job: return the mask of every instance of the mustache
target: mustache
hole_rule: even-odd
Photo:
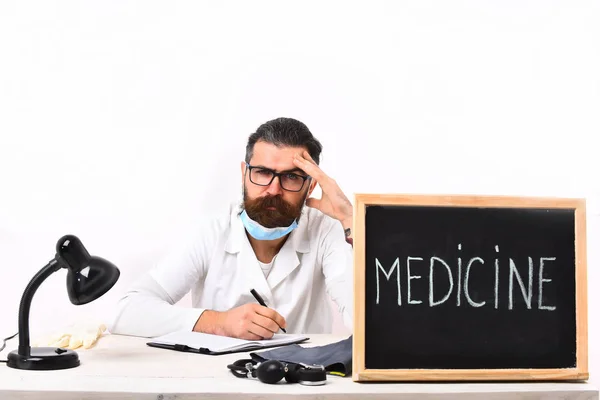
[[[271,228],[289,226],[300,215],[302,204],[296,205],[287,202],[279,195],[268,195],[266,196],[257,198],[252,200],[246,199],[244,203],[244,207],[249,217],[267,228]],[[274,210],[270,210],[267,208],[274,208]]]
[[[265,208],[273,207],[279,210],[283,213],[289,210],[295,208],[287,202],[279,195],[272,196],[268,195],[263,197],[256,199],[256,205]]]

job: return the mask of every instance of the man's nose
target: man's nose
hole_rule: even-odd
[[[280,177],[276,176],[272,181],[270,185],[268,186],[267,191],[270,195],[275,195],[282,194],[283,190],[281,186]]]

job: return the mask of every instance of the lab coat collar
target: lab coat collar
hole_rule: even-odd
[[[298,253],[305,253],[310,251],[310,242],[308,234],[308,218],[304,208],[299,220],[297,228],[290,233],[288,238],[277,255],[274,266],[266,280],[250,244],[246,231],[239,217],[239,209],[232,211],[229,235],[225,248],[228,253],[238,254],[238,268],[242,269],[246,275],[247,281],[250,287],[255,289],[264,297],[269,307],[276,307],[272,290],[296,269],[300,264]]]

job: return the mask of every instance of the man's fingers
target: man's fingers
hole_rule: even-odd
[[[261,340],[264,338],[249,331],[246,332],[240,336],[241,339],[250,340]]]
[[[254,334],[258,336],[262,339],[268,339],[272,337],[274,333],[253,321],[251,321],[249,326],[248,329],[249,332]]]
[[[251,321],[254,323],[274,333],[276,333],[279,329],[279,325],[272,319],[268,317],[266,317],[260,314],[256,314],[254,319]]]
[[[316,179],[320,184],[320,180],[327,176],[323,172],[310,157],[307,159],[301,155],[296,154],[293,160],[296,165],[309,175]]]
[[[317,165],[315,161],[312,158],[309,152],[305,150],[304,149],[302,156],[316,166]]]
[[[286,323],[284,318],[278,313],[274,310],[270,308],[261,306],[259,306],[256,310],[258,314],[259,314],[272,320],[280,327],[284,328],[286,327]]]

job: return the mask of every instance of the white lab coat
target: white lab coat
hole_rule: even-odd
[[[304,207],[296,229],[292,231],[276,258],[269,275],[265,278],[239,217],[239,203],[233,203],[225,214],[211,219],[198,228],[188,243],[176,248],[133,285],[119,302],[116,317],[108,329],[114,333],[147,337],[152,337],[178,330],[192,330],[204,309],[223,311],[248,303],[256,303],[249,290],[254,289],[261,295],[269,307],[278,311],[286,320],[288,333],[331,333],[333,318],[327,296],[336,304],[346,327],[352,331],[353,272],[352,247],[346,241],[341,223],[312,208]],[[191,290],[192,308],[173,305]]]

